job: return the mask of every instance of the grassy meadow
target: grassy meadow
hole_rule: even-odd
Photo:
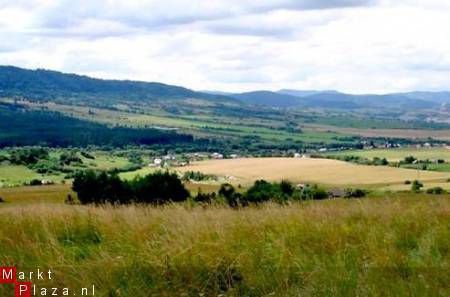
[[[98,207],[40,204],[0,206],[1,262],[13,262],[22,269],[51,269],[54,275],[51,286],[77,288],[96,284],[96,296],[357,296],[449,296],[450,290],[450,196],[433,197],[420,194],[396,194],[390,197],[355,200],[341,200],[314,201],[284,206],[269,204],[234,211],[226,207],[191,207],[187,204],[173,205],[158,208],[138,206],[112,207]],[[36,281],[37,286],[46,286],[45,281]],[[5,287],[0,287],[1,296],[5,296]]]

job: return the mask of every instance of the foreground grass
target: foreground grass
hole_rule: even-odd
[[[219,296],[338,296],[450,296],[450,197],[405,196],[401,197],[374,198],[359,200],[335,200],[311,202],[286,206],[268,205],[240,210],[234,210],[223,207],[190,207],[186,205],[177,205],[160,208],[135,206],[121,207],[91,207],[36,204],[31,206],[11,205],[0,208],[0,262],[14,263],[21,269],[51,268],[54,273],[53,286],[83,287],[94,283],[97,287],[96,296]]]

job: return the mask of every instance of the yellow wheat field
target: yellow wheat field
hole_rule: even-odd
[[[450,173],[442,172],[421,171],[381,166],[373,166],[357,165],[341,161],[326,159],[300,158],[244,158],[240,159],[211,160],[194,163],[187,167],[179,168],[180,172],[191,171],[199,171],[208,174],[215,174],[221,176],[225,176],[230,182],[239,183],[250,183],[258,179],[264,179],[272,181],[287,179],[294,182],[307,182],[334,185],[362,185],[395,184],[402,183],[406,180],[414,180],[444,182],[450,177]]]

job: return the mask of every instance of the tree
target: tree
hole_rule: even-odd
[[[122,182],[118,176],[114,174],[110,175],[104,172],[98,173],[91,170],[75,173],[72,189],[77,193],[80,203],[85,204],[91,204],[89,203],[100,204],[108,203],[115,204],[123,204],[131,202],[132,195],[127,183]]]
[[[216,198],[216,194],[215,192],[209,193],[203,193],[199,187],[197,194],[194,198],[194,201],[200,203],[206,203],[210,204]]]
[[[222,184],[219,190],[218,194],[225,199],[229,206],[233,207],[237,207],[239,204],[239,197],[235,194],[237,194],[234,187],[230,184],[228,183],[224,183],[226,184]]]
[[[176,173],[163,172],[160,171],[150,174],[144,177],[138,177],[129,183],[134,195],[136,202],[141,203],[163,204],[169,202],[176,202],[185,201],[190,195],[178,177]]]
[[[367,192],[365,190],[357,188],[353,189],[350,188],[345,190],[345,198],[361,198],[366,196]]]

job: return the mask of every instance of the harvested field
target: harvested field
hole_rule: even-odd
[[[385,185],[402,183],[406,180],[420,179],[422,181],[438,181],[443,182],[450,177],[450,173],[440,172],[421,171],[381,166],[371,166],[357,165],[340,161],[327,159],[297,158],[249,158],[243,159],[212,160],[194,163],[189,166],[177,169],[181,172],[190,171],[199,171],[208,174],[214,174],[222,176],[227,176],[230,182],[247,184],[259,179],[265,179],[271,181],[286,179],[296,182],[307,182],[334,185]]]

